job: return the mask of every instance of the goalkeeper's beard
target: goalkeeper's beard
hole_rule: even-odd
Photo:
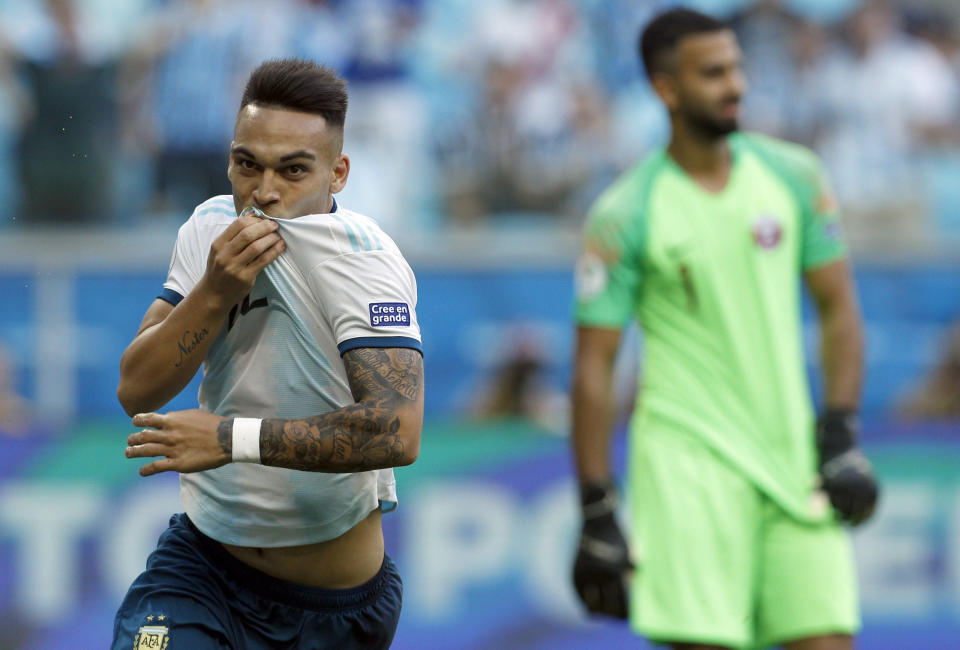
[[[738,130],[739,128],[738,118],[734,117],[730,118],[720,118],[701,112],[690,112],[685,115],[685,119],[691,132],[696,135],[698,139],[707,140],[715,140],[720,139]]]

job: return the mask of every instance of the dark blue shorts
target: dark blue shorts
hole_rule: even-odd
[[[217,542],[200,533],[184,513],[171,516],[170,526],[159,538],[157,549],[148,557],[146,570],[134,581],[118,610],[114,627],[113,650],[203,650],[358,649],[389,648],[397,626],[402,603],[402,582],[394,564],[386,555],[381,570],[367,583],[350,589],[336,590],[315,588],[273,578],[235,559]]]

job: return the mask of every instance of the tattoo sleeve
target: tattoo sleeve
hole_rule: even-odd
[[[398,466],[411,463],[411,441],[404,438],[411,427],[404,427],[405,419],[415,421],[416,437],[412,446],[417,446],[423,405],[423,367],[420,352],[405,348],[359,348],[345,353],[343,359],[355,403],[328,413],[303,419],[263,419],[261,426],[260,447],[262,464],[301,470],[327,472],[354,472]]]

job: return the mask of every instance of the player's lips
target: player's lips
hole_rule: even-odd
[[[740,110],[740,106],[739,102],[734,102],[736,103],[727,104],[722,107],[720,113],[722,117],[727,118],[734,118],[738,117]]]

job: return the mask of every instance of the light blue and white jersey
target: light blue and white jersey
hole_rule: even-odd
[[[369,218],[334,205],[334,212],[278,221],[280,234],[287,244],[285,251],[259,275],[249,295],[233,308],[207,354],[199,396],[200,408],[224,417],[301,418],[322,414],[354,402],[340,355],[357,347],[405,347],[420,350],[420,333],[415,311],[417,298],[415,277],[395,243]],[[337,538],[381,505],[386,511],[397,505],[393,469],[338,474],[300,471],[245,463],[232,463],[212,470],[180,476],[181,496],[186,512],[201,531],[219,541],[240,546],[275,547],[307,544]],[[217,196],[201,204],[181,228],[161,298],[175,305],[192,290],[204,273],[211,244],[237,216],[231,196]]]

